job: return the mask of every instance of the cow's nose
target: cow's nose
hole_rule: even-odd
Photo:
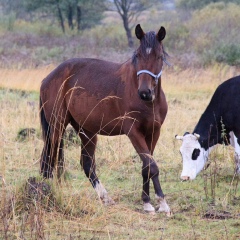
[[[181,178],[183,181],[187,181],[191,178],[188,176],[181,176]]]

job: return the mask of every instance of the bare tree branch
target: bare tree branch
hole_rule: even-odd
[[[141,13],[145,10],[147,10],[150,6],[154,4],[155,0],[150,1],[146,0],[114,0],[115,10],[121,16],[123,23],[124,29],[125,29],[128,41],[128,45],[129,47],[133,47],[133,41],[132,37],[131,30],[133,27],[134,26],[130,26],[130,22],[131,23],[138,18]]]

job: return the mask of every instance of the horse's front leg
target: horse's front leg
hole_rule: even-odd
[[[159,180],[159,170],[154,160],[153,159],[154,163],[153,164],[152,162],[153,168],[156,168],[152,177],[152,181],[154,186],[155,192],[155,196],[157,200],[158,204],[157,208],[158,208],[157,212],[166,212],[169,217],[171,214],[170,208],[169,207],[165,199]],[[158,129],[154,129],[154,133],[149,135],[145,137],[146,143],[151,153],[151,157],[152,156],[157,142],[159,138],[160,134],[160,128]]]
[[[164,195],[161,188],[159,180],[159,171],[158,167],[151,154],[151,152],[145,138],[142,133],[136,130],[132,129],[132,130],[128,136],[139,155],[143,163],[142,167],[143,187],[142,195],[142,199],[144,203],[144,210],[148,212],[155,212],[155,208],[151,205],[150,201],[149,190],[149,183],[150,179],[152,179],[155,191],[156,196],[160,205],[158,211],[163,211],[167,213],[168,214],[170,214],[170,209],[165,200]],[[155,148],[155,143],[154,146]]]

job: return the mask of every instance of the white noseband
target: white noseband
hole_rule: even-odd
[[[159,74],[156,75],[151,72],[147,70],[141,70],[137,72],[137,76],[138,76],[143,73],[146,73],[150,75],[155,79],[155,83],[157,84],[158,83],[158,79],[160,78],[162,74],[162,69],[159,73]]]

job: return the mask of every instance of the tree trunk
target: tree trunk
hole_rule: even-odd
[[[80,31],[81,25],[81,7],[79,6],[77,6],[77,30]]]
[[[127,37],[128,41],[128,45],[131,49],[132,48],[134,44],[132,36],[131,29],[130,30],[129,25],[128,18],[124,16],[122,16],[123,22]]]
[[[68,19],[68,24],[70,29],[73,30],[74,27],[73,22],[73,9],[72,5],[69,4],[68,7],[68,11],[67,15]]]
[[[63,33],[65,33],[65,29],[63,17],[62,12],[60,8],[58,2],[57,5],[58,15],[60,23]]]

